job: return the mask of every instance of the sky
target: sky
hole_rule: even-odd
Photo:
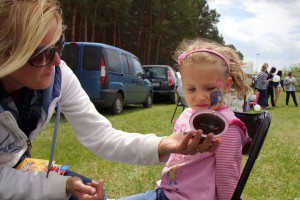
[[[260,71],[261,67],[264,63],[268,63],[269,66],[268,71],[271,67],[275,67],[278,69],[289,69],[289,67],[296,64],[300,64],[300,0],[207,0],[210,9],[215,9],[221,15],[217,24],[219,32],[223,37],[226,44],[232,44],[243,54],[245,62],[253,62],[253,71]]]

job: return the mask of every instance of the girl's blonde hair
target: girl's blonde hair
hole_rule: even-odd
[[[211,41],[199,38],[191,40],[184,39],[178,46],[173,56],[176,61],[181,54],[185,52],[189,52],[198,49],[206,49],[215,51],[225,57],[230,66],[230,70],[226,63],[221,57],[209,52],[194,53],[187,56],[182,62],[179,66],[179,70],[184,67],[192,63],[199,62],[207,62],[211,64],[219,63],[224,65],[224,74],[229,75],[232,79],[232,87],[235,91],[238,98],[243,99],[245,95],[250,94],[250,87],[245,83],[246,79],[246,75],[243,71],[241,67],[243,63],[242,62],[237,52],[231,48]]]
[[[56,0],[0,0],[0,78],[5,76],[17,70],[27,63],[27,62],[43,39],[50,28],[50,25],[53,19],[57,20],[58,27],[52,42],[48,47],[54,45],[56,41],[58,41],[63,31],[64,27],[62,24],[62,19],[61,10]]]

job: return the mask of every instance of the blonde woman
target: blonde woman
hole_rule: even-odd
[[[83,200],[104,199],[103,180],[93,181],[68,170],[64,177],[53,171],[41,172],[36,175],[32,173],[18,171],[14,167],[27,156],[26,151],[31,145],[31,141],[42,131],[49,122],[55,110],[57,110],[57,120],[61,111],[73,129],[78,140],[86,147],[100,157],[119,162],[138,164],[159,164],[167,159],[172,152],[187,154],[193,154],[198,150],[214,152],[219,144],[219,140],[210,145],[212,137],[207,138],[204,144],[199,144],[201,133],[191,132],[182,137],[176,138],[171,136],[163,137],[158,137],[153,134],[144,135],[136,133],[128,133],[114,129],[109,121],[96,110],[71,69],[60,59],[59,54],[62,50],[64,42],[61,10],[56,0],[0,0],[0,131],[0,199],[26,199],[35,200],[79,199]],[[49,160],[50,168],[55,146],[55,136]],[[54,136],[58,135],[55,128]]]

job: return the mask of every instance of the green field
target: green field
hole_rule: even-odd
[[[300,107],[294,107],[291,99],[289,107],[285,107],[285,93],[282,93],[279,100],[278,107],[268,110],[272,116],[272,120],[270,129],[264,145],[249,178],[243,194],[244,199],[249,200],[258,200],[262,199],[275,200],[290,200],[300,199],[300,182],[299,178],[300,166]],[[146,191],[155,187],[155,182],[160,179],[161,170],[163,166],[142,166],[122,164],[109,161],[99,158],[78,143],[69,124],[62,117],[59,129],[59,133],[54,160],[60,164],[70,164],[70,169],[95,180],[105,178],[105,188],[108,198],[116,198]],[[169,135],[172,131],[172,126],[170,122],[175,106],[170,104],[154,104],[152,108],[146,109],[141,106],[132,106],[126,107],[123,114],[114,116],[103,113],[112,123],[115,128],[130,132],[151,133],[155,133],[160,136],[165,135]],[[49,155],[54,127],[54,117],[51,122],[43,132],[33,141],[32,157],[48,159]],[[298,93],[298,100],[300,100],[300,93]],[[182,111],[180,107],[178,114]]]

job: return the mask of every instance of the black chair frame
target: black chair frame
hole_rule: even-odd
[[[271,117],[270,113],[266,112],[256,113],[249,113],[235,112],[235,116],[245,123],[245,125],[247,129],[249,137],[252,139],[252,142],[248,145],[243,148],[243,153],[244,155],[248,155],[248,158],[244,167],[241,175],[232,197],[232,200],[240,200],[241,198],[242,193],[247,181],[256,160],[259,154],[264,142],[270,126],[271,121]]]
[[[174,111],[171,119],[171,124],[173,124],[173,120],[177,111],[177,110],[179,106],[182,107],[182,111],[188,106],[186,105],[181,101],[180,96],[178,102],[179,103],[177,103]]]

